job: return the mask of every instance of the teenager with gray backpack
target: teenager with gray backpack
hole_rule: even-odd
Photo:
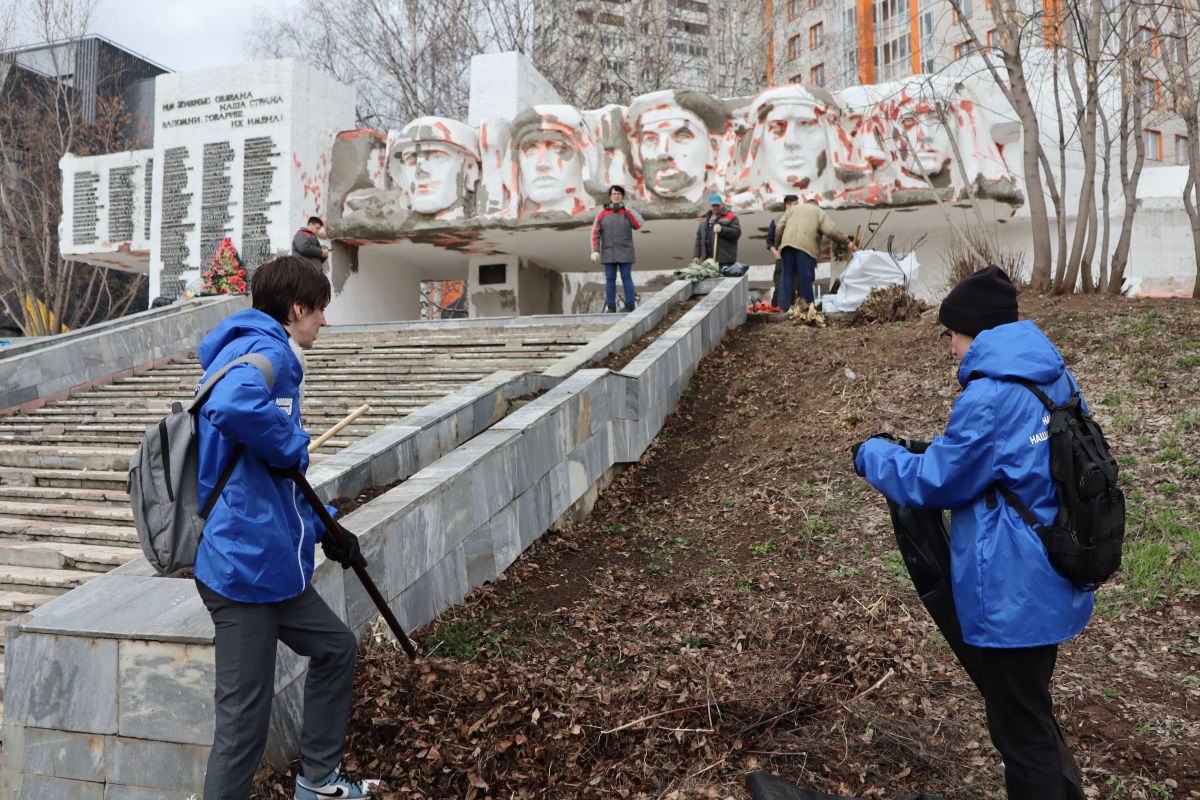
[[[215,624],[216,728],[205,779],[203,800],[245,800],[265,749],[272,702],[277,642],[308,658],[301,737],[301,771],[294,786],[297,800],[369,797],[377,781],[354,780],[340,768],[351,704],[357,644],[355,636],[313,589],[314,546],[319,540],[327,557],[347,568],[363,563],[356,536],[330,520],[340,536],[332,536],[297,484],[307,467],[309,435],[301,425],[303,368],[288,341],[309,349],[325,323],[324,310],[332,295],[329,282],[318,268],[300,256],[287,256],[262,264],[251,276],[252,308],[227,317],[199,344],[198,353],[204,372],[194,410],[177,412],[163,421],[161,447],[153,447],[153,434],[143,441],[130,476],[131,494],[144,549],[161,571],[172,571],[190,561],[184,528],[165,517],[188,513],[187,502],[155,504],[156,481],[165,478],[169,488],[174,471],[188,467],[169,465],[171,419],[181,412],[195,420],[198,519],[193,520],[199,541],[194,560],[196,586]],[[180,542],[173,555],[166,542]]]
[[[989,733],[1004,762],[1007,793],[1012,800],[1084,800],[1080,777],[1054,716],[1050,687],[1059,644],[1079,634],[1090,619],[1096,586],[1118,569],[1124,526],[1124,500],[1117,483],[1117,466],[1059,352],[1034,322],[1018,320],[1017,290],[1001,270],[991,265],[961,280],[940,304],[939,321],[947,328],[963,391],[954,406],[945,434],[918,448],[882,434],[853,446],[854,469],[899,508],[952,510],[949,543],[951,604],[937,620],[940,626],[957,617],[947,639],[984,698]]]

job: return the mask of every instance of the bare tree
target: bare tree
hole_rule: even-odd
[[[1158,48],[1162,67],[1168,79],[1166,93],[1172,110],[1184,123],[1187,133],[1186,143],[1188,166],[1188,173],[1182,197],[1193,235],[1193,246],[1197,269],[1192,298],[1200,298],[1200,177],[1196,174],[1200,161],[1200,111],[1197,106],[1200,99],[1200,54],[1195,53],[1200,34],[1200,11],[1193,2],[1169,1],[1154,8],[1152,19],[1166,42]]]
[[[85,155],[120,148],[127,115],[119,98],[100,98],[95,120],[85,123],[80,95],[71,85],[69,69],[60,60],[71,57],[71,44],[85,32],[95,0],[38,0],[4,8],[5,30],[0,42],[11,41],[15,25],[22,22],[42,43],[67,42],[63,47],[46,48],[53,67],[48,76],[21,69],[10,56],[0,60],[0,298],[0,311],[15,321],[26,335],[47,335],[125,314],[145,288],[145,277],[127,275],[64,259],[59,252],[58,225],[61,214],[61,176],[58,161],[66,153]]]
[[[1121,292],[1129,252],[1137,187],[1143,164],[1141,81],[1141,66],[1146,54],[1135,38],[1138,0],[1067,0],[1031,11],[1017,0],[998,0],[989,6],[997,26],[989,53],[998,59],[1005,72],[985,56],[986,67],[1019,118],[1024,132],[1023,157],[1027,195],[1032,221],[1034,253],[1032,284],[1038,289],[1069,293],[1077,288]],[[1123,186],[1125,207],[1116,246],[1109,263],[1111,154],[1115,145],[1121,158],[1117,178]],[[1042,126],[1045,117],[1030,89],[1031,80],[1046,90],[1053,129],[1050,137]],[[1077,156],[1081,162],[1079,191],[1068,187],[1068,160]],[[966,14],[960,17],[976,47],[984,46]],[[1053,206],[1057,247],[1052,245],[1047,197]],[[1067,224],[1074,217],[1074,230]],[[950,0],[957,9],[960,0]]]

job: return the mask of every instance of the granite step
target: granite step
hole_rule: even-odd
[[[116,448],[57,447],[52,446],[11,444],[0,448],[0,467],[20,467],[34,469],[87,469],[127,471],[132,449]]]
[[[72,522],[41,518],[32,519],[28,518],[0,517],[0,539],[25,541],[29,540],[71,542],[114,546],[129,545],[137,546],[138,540],[136,529],[132,526],[108,525],[102,523],[78,521]]]
[[[34,610],[55,596],[50,594],[35,592],[11,591],[0,591],[0,613],[21,614]],[[4,638],[0,636],[0,642]]]
[[[41,518],[75,522],[84,521],[105,524],[123,524],[132,525],[133,521],[132,511],[128,504],[84,505],[56,502],[27,502],[16,500],[0,500],[0,518],[7,517]]]
[[[128,473],[124,470],[107,470],[85,469],[79,470],[35,469],[31,470],[19,470],[24,479],[39,487],[49,487],[90,488],[100,490],[119,490],[123,492],[127,490]],[[0,469],[0,482],[7,483],[14,482],[7,480],[5,469]]]
[[[52,594],[62,594],[91,580],[101,574],[89,571],[65,569],[46,569],[9,565],[0,565],[0,591],[32,592],[30,590]]]
[[[142,555],[142,551],[138,548],[80,544],[71,542],[25,542],[0,540],[0,565],[20,566],[44,569],[71,569],[103,573],[136,559]]]
[[[61,502],[68,501],[73,504],[84,505],[96,504],[100,505],[115,504],[127,505],[130,499],[124,488],[124,480],[122,475],[121,489],[95,488],[81,488],[50,486],[9,485],[0,483],[0,501],[4,500],[32,502]]]

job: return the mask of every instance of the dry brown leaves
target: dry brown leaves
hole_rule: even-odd
[[[892,798],[924,791],[950,799],[1004,796],[999,761],[988,740],[980,701],[912,591],[896,559],[884,503],[849,468],[848,446],[884,427],[925,439],[941,431],[957,391],[953,363],[935,325],[923,323],[824,329],[780,324],[743,327],[702,365],[688,392],[647,455],[606,490],[590,519],[570,530],[547,534],[498,580],[418,634],[434,652],[415,668],[388,646],[367,646],[360,661],[347,763],[362,774],[386,777],[391,798],[743,798],[745,773],[765,768],[800,784],[842,795]],[[1200,691],[1185,679],[1200,672],[1196,599],[1178,598],[1109,618],[1096,617],[1085,633],[1061,649],[1055,691],[1061,720],[1093,793],[1105,799],[1200,798],[1200,761],[1195,710]],[[1156,371],[1200,337],[1195,309],[1106,299],[1022,297],[1022,306],[1058,341],[1120,453],[1138,458],[1133,487],[1164,504],[1199,490],[1155,458],[1180,414],[1200,404],[1200,376],[1177,367],[1166,382]],[[289,798],[290,776],[264,770],[256,797]],[[1138,340],[1128,329],[1157,307],[1164,334]],[[1197,444],[1199,426],[1177,435],[1184,450]]]

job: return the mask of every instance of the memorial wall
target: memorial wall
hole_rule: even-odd
[[[158,76],[156,80],[154,150],[89,158],[63,158],[64,210],[61,228],[64,254],[94,263],[149,272],[152,296],[177,297],[208,266],[224,236],[230,238],[245,265],[252,266],[291,249],[292,236],[310,215],[326,215],[329,148],[335,132],[354,125],[355,91],[299,61],[285,59]]]

